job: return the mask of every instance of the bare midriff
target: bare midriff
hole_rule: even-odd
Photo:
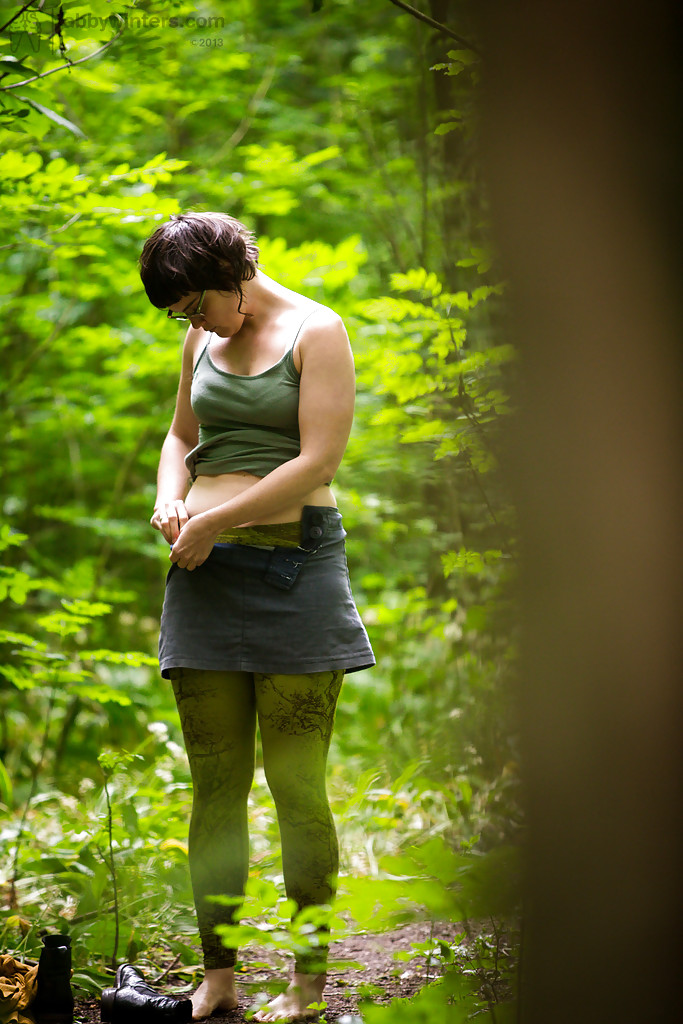
[[[209,510],[233,499],[259,482],[260,478],[249,473],[230,473],[216,476],[198,476],[192,485],[185,500],[185,506],[190,517]],[[259,517],[251,522],[258,524],[269,524],[301,521],[303,507],[307,505],[336,507],[336,502],[330,486],[321,485],[299,502],[283,507],[271,515]]]

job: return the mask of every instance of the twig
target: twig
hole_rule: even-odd
[[[477,948],[477,944],[471,929],[469,920],[466,914],[463,914],[462,923],[468,942],[475,949],[475,961],[478,966],[477,971],[479,979],[486,981],[485,976],[484,967],[481,956]],[[497,1021],[494,1002],[493,1004],[487,993],[485,995],[488,1010],[492,1024],[496,1024]],[[487,984],[486,988],[491,988]]]
[[[496,942],[494,961],[494,967],[495,979],[498,980],[499,970],[498,966],[499,962],[500,950],[500,945],[502,938],[502,936],[497,927],[493,917],[489,914],[489,918],[492,927]],[[496,1003],[498,1000],[496,995],[496,997]],[[494,994],[495,996],[495,989]]]
[[[118,892],[113,845],[113,831],[112,812],[106,772],[103,768],[104,780],[104,786],[107,808],[107,825],[109,848],[109,864],[107,864],[112,877],[114,900],[115,932],[114,943],[114,947],[112,955],[112,969],[116,970],[117,964],[119,937],[119,919]]]
[[[429,953],[426,966],[426,983],[430,983],[430,976],[432,961],[432,954],[434,938],[434,919],[430,920],[429,949]]]
[[[39,357],[50,349],[53,342],[58,336],[67,319],[69,313],[71,312],[72,306],[69,306],[60,319],[56,321],[49,335],[37,346],[30,352],[29,356],[25,362],[9,380],[10,387],[13,387],[20,383],[30,371]]]
[[[16,907],[16,883],[18,879],[18,862],[21,845],[31,803],[35,795],[39,775],[45,760],[52,714],[56,699],[57,689],[53,687],[48,705],[39,755],[32,769],[30,790],[24,806],[22,817],[17,835],[10,880],[10,907]]]
[[[177,965],[181,959],[181,954],[178,954],[176,957],[168,966],[159,976],[155,978],[153,984],[157,985],[167,977],[170,973]]]
[[[421,207],[421,233],[420,246],[421,266],[427,266],[428,262],[428,227],[430,211],[430,147],[423,144],[420,148]],[[420,39],[420,66],[421,70],[418,93],[418,104],[423,138],[426,139],[430,131],[427,92],[427,79],[429,64],[425,51],[424,39]]]
[[[459,379],[458,396],[466,419],[479,434],[483,441],[492,449],[490,441],[484,429],[475,416],[467,406],[466,402],[472,401],[464,386],[463,376]],[[463,454],[468,467],[473,477],[475,484],[479,490],[493,522],[496,527],[500,528],[501,524],[496,516],[480,477],[472,462],[470,455],[465,450]],[[505,538],[501,536],[501,546],[509,553],[508,545]],[[452,329],[449,321],[449,328],[453,337]]]
[[[401,0],[390,0],[391,3],[407,12],[417,19],[422,21],[438,31],[454,39],[462,45],[482,57],[483,55],[479,48],[453,31],[448,27],[419,11]]]
[[[112,46],[120,37],[125,29],[121,28],[117,35],[110,40],[97,50],[90,54],[75,61],[71,61],[45,72],[23,81],[6,86],[1,86],[0,91],[8,91],[25,86],[37,80],[42,79],[56,72],[69,68],[69,69],[94,58]]]
[[[496,527],[500,527],[500,524],[491,505],[489,499],[480,479],[480,475],[473,465],[470,455],[464,452],[466,462],[471,473],[474,481],[482,497],[490,515],[493,523]],[[500,545],[507,549],[504,537]]]
[[[60,227],[50,233],[54,235],[62,232],[67,229],[74,223],[79,220],[82,215],[82,212],[77,212],[71,216],[67,222]],[[46,237],[45,235],[40,237]]]
[[[261,103],[267,94],[273,81],[277,67],[277,62],[275,59],[266,69],[256,89],[247,106],[246,112],[239,124],[228,139],[212,156],[208,163],[213,164],[222,158],[225,153],[230,151],[242,141],[253,123],[253,118]]]
[[[412,248],[413,252],[420,252],[420,245],[417,236],[409,219],[403,215],[399,199],[399,194],[393,186],[391,179],[385,172],[384,161],[378,160],[376,169],[387,193],[392,197],[396,204],[394,215],[395,221],[403,224],[405,230]],[[377,145],[373,130],[372,122],[359,113],[356,114],[356,123],[370,151],[377,154],[381,148]]]
[[[104,512],[105,519],[112,516],[126,487],[128,479],[138,457],[146,446],[150,433],[150,428],[145,428],[141,433],[136,445],[129,453],[127,457],[122,463],[116,478],[112,492],[112,496]],[[92,589],[95,594],[100,585],[100,577],[104,570],[115,546],[115,539],[108,535],[103,543],[96,561]]]
[[[75,222],[82,216],[82,212],[77,212],[62,226],[51,231],[45,233],[36,237],[37,240],[42,240],[48,237],[59,233],[65,230]],[[25,240],[20,240],[0,246],[0,251],[15,248],[25,243]]]

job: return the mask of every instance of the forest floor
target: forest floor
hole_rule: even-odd
[[[387,933],[357,935],[332,944],[330,954],[331,961],[353,961],[364,966],[363,971],[357,967],[330,968],[324,998],[328,1005],[323,1016],[328,1023],[349,1024],[355,1016],[354,1024],[362,1017],[362,1002],[370,996],[375,1003],[386,1004],[396,997],[407,997],[413,995],[428,982],[439,975],[438,965],[432,963],[428,973],[425,961],[421,956],[409,961],[396,960],[394,955],[402,951],[411,952],[411,943],[425,942],[430,938],[452,940],[458,926],[446,924],[435,928],[426,922],[409,925]],[[267,984],[282,977],[274,968],[266,970],[260,961],[258,968],[251,973],[248,968],[240,977],[244,986],[237,985],[241,1003],[236,1010],[209,1018],[213,1024],[236,1024],[244,1021],[255,995],[265,990]],[[97,1024],[100,1020],[99,1001],[93,998],[76,1002],[74,1024]]]

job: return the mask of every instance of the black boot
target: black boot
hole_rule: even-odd
[[[38,1024],[72,1024],[74,1004],[70,981],[71,977],[71,960],[70,937],[65,935],[48,935],[43,938],[43,948],[40,955],[37,977],[37,995],[30,1007],[30,1012]]]
[[[101,998],[101,1020],[110,1024],[125,1024],[144,1021],[150,1024],[184,1024],[192,1019],[192,1005],[189,999],[179,999],[159,994],[145,982],[141,974],[132,965],[124,964],[117,969],[115,988],[104,989]]]

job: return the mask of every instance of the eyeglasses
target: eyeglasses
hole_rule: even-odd
[[[175,312],[168,309],[167,318],[179,321],[193,321],[196,319],[205,319],[205,315],[202,311],[202,305],[207,291],[206,289],[201,292],[198,304],[194,312],[188,314],[184,311],[180,312]]]

